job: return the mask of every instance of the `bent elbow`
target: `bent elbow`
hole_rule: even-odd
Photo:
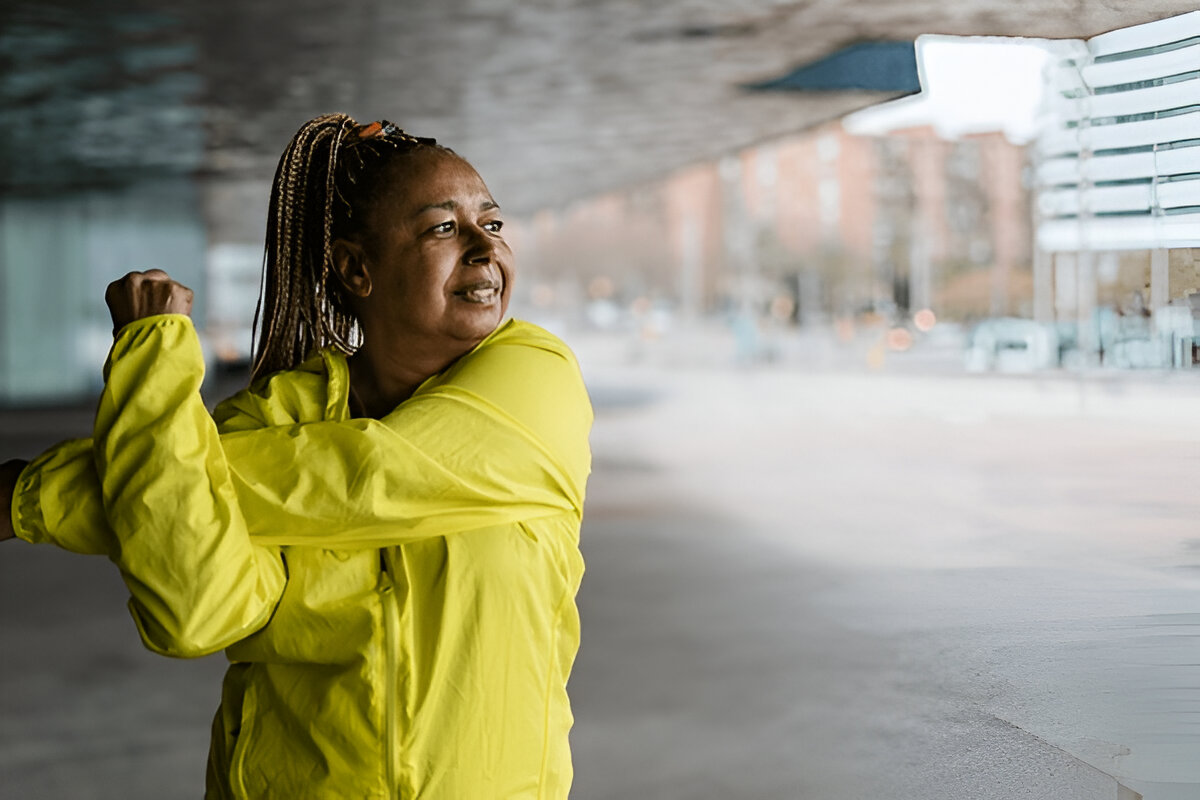
[[[197,631],[191,631],[169,620],[164,620],[148,612],[146,608],[135,600],[130,600],[129,609],[143,644],[147,649],[157,654],[174,658],[197,658],[209,655],[222,649],[222,645],[205,637],[196,635]]]
[[[263,627],[270,619],[286,584],[285,570],[278,554],[256,549],[253,559],[243,561],[237,569],[199,570],[197,574],[189,573],[188,580],[165,580],[155,570],[143,569],[136,573],[122,566],[122,575],[130,592],[129,609],[144,645],[153,652],[174,658],[198,658],[220,651]]]
[[[247,620],[248,615],[242,615],[238,618],[219,618],[211,615],[194,614],[183,617],[170,613],[154,613],[135,598],[130,600],[129,608],[144,646],[149,650],[163,656],[184,659],[200,658],[219,652],[262,627],[273,611],[269,606],[261,609],[255,617]]]
[[[204,657],[219,652],[224,647],[213,643],[188,639],[184,637],[152,637],[143,632],[141,637],[144,646],[150,651],[163,656],[180,659],[194,659]]]

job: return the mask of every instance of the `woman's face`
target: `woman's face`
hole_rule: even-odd
[[[513,279],[512,254],[500,231],[502,224],[500,210],[479,175],[465,160],[439,150],[424,150],[391,160],[385,180],[386,190],[381,200],[371,208],[361,246],[362,265],[367,278],[367,294],[348,285],[357,296],[357,310],[367,344],[411,342],[415,336],[423,345],[464,350],[481,341],[498,326],[506,311]]]

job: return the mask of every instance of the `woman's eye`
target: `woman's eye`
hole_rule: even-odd
[[[494,232],[499,232],[504,224],[502,220],[494,220],[484,224],[483,227],[487,230]]]
[[[437,233],[449,233],[453,231],[455,223],[452,221],[448,221],[435,226],[432,230]]]

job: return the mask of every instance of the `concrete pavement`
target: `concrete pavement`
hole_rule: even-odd
[[[628,468],[596,483],[590,498],[593,523],[611,509],[674,507],[655,534],[676,528],[678,571],[688,574],[706,549],[723,548],[721,580],[686,579],[661,569],[662,579],[689,587],[676,589],[677,608],[710,585],[721,594],[713,606],[731,627],[756,629],[759,663],[772,670],[751,680],[755,693],[778,701],[775,716],[741,732],[760,746],[790,748],[792,768],[768,772],[791,776],[793,792],[707,796],[794,797],[1125,797],[1135,790],[1154,800],[1200,797],[1195,735],[1200,696],[1195,678],[1200,615],[1196,525],[1200,505],[1189,479],[1198,463],[1197,382],[1189,375],[991,376],[817,373],[781,370],[646,370],[633,379],[661,401],[641,411],[601,418],[597,425],[597,460]],[[753,565],[761,559],[792,576],[776,582],[791,588],[761,602]],[[595,384],[617,379],[600,360],[590,370]],[[696,686],[692,696],[710,701],[723,694]],[[818,791],[804,781],[833,775]],[[689,673],[680,659],[672,686]],[[682,725],[694,741],[707,729]],[[813,692],[786,691],[807,681]]]
[[[896,798],[1095,800],[1178,800],[1200,796],[1200,775],[1192,757],[1200,711],[1200,590],[1199,501],[1191,487],[1200,435],[1182,403],[1198,391],[1186,377],[1076,380],[877,375],[766,370],[632,368],[607,364],[581,351],[599,408],[584,546],[589,569],[579,598],[585,637],[571,685],[577,722],[573,734],[577,798]],[[123,607],[124,590],[107,562],[10,543],[0,552],[0,786],[13,798],[195,797],[202,783],[208,721],[216,702],[221,659],[174,663],[143,652]],[[1117,401],[1078,404],[1080,394]]]

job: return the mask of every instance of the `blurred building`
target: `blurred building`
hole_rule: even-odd
[[[712,5],[564,2],[549,10],[504,0],[484,14],[469,0],[428,7],[365,2],[295,6],[217,2],[95,4],[72,0],[0,5],[0,99],[7,130],[0,152],[0,404],[83,397],[97,388],[110,325],[100,301],[105,283],[130,269],[164,266],[198,291],[197,319],[216,358],[237,363],[248,356],[269,182],[280,146],[303,119],[342,107],[366,118],[395,115],[417,132],[434,132],[477,164],[509,213],[523,273],[516,308],[520,313],[656,329],[667,321],[717,315],[748,329],[761,321],[785,327],[867,318],[902,323],[925,307],[945,321],[1016,315],[1074,329],[1086,362],[1153,365],[1160,356],[1109,359],[1115,339],[1146,338],[1131,321],[1150,319],[1176,365],[1195,360],[1200,143],[1198,12],[1124,28],[1190,7],[1182,0],[1164,0],[1151,8],[1082,0],[1069,12],[1040,14],[996,0],[967,3],[950,16],[897,4]],[[1076,36],[1112,31],[1090,40],[1064,40],[1054,84],[1065,102],[1046,112],[1062,123],[1028,152],[990,133],[951,137],[917,123],[893,127],[888,136],[849,132],[832,120],[898,91],[746,92],[788,65],[822,63],[837,73],[848,43],[925,41],[930,27],[949,34]]]
[[[782,314],[798,324],[827,323],[836,318],[873,313],[900,322],[917,310],[929,308],[944,319],[1032,313],[1031,222],[1025,151],[996,132],[947,141],[925,126],[882,137],[851,135],[838,122],[768,141],[723,158],[692,166],[654,181],[540,213],[513,226],[524,277],[522,301],[543,305],[601,301],[625,306],[647,303],[669,305],[685,317],[735,311],[761,316]]]
[[[1074,330],[1079,358],[1085,363],[1107,363],[1119,366],[1190,366],[1200,362],[1200,200],[1200,15],[1199,11],[1099,35],[1087,41],[1060,42],[1047,73],[1046,124],[1034,147],[1037,209],[1036,319]]]
[[[916,40],[924,81],[935,74],[923,57],[934,48],[996,50],[1015,67],[1011,98],[993,97],[992,105],[1031,101],[1025,135],[1015,137],[997,114],[990,126],[947,133],[930,97],[896,100],[869,125],[862,121],[876,110],[856,113],[854,124],[835,122],[769,140],[638,185],[540,213],[515,228],[533,306],[577,312],[581,304],[601,327],[622,321],[643,324],[646,309],[672,309],[685,319],[722,313],[749,326],[763,320],[803,325],[862,319],[905,326],[917,311],[933,311],[933,318],[967,323],[1015,316],[1036,322],[1006,328],[1036,333],[1048,356],[1039,366],[1189,367],[1200,362],[1200,33],[1200,11],[1079,40],[1038,41],[929,36]],[[957,86],[959,104],[990,97],[995,64]],[[995,347],[1029,347],[1024,333]]]

